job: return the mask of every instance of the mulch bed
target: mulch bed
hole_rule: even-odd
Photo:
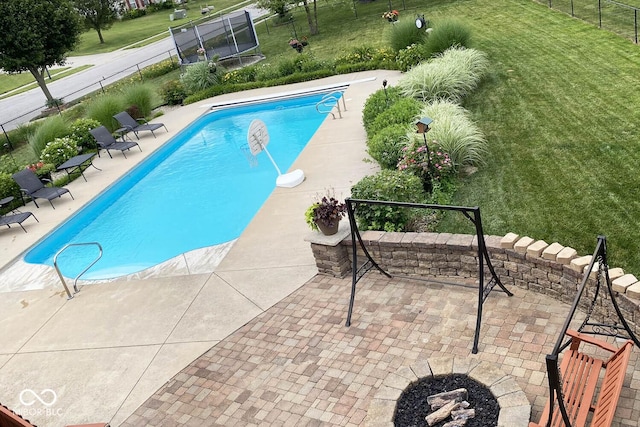
[[[394,417],[394,424],[398,427],[417,427],[428,426],[425,418],[431,411],[427,402],[427,397],[431,395],[460,388],[466,388],[468,392],[468,401],[475,410],[476,414],[474,418],[467,421],[466,427],[496,427],[499,413],[499,406],[496,399],[488,388],[465,375],[457,374],[437,377],[428,377],[422,378],[408,386],[398,400]],[[449,419],[436,424],[431,427],[442,427]]]

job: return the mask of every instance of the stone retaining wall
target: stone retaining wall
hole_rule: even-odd
[[[548,244],[543,241],[510,233],[504,236],[486,236],[485,241],[492,264],[502,283],[508,288],[514,286],[545,294],[567,303],[571,303],[583,278],[583,272],[591,261],[592,255],[581,256],[573,249],[557,243]],[[361,234],[366,247],[373,258],[384,270],[393,275],[433,277],[443,276],[478,279],[477,238],[473,235],[438,233],[405,233],[368,231]],[[315,233],[304,239],[310,242],[319,273],[343,278],[351,274],[352,260],[351,238],[347,223],[339,231],[335,236],[325,236]],[[609,268],[609,273],[618,304],[625,318],[636,334],[640,334],[640,282],[631,274],[627,274],[620,268]],[[613,306],[605,302],[596,306],[593,316],[597,319],[608,317]],[[593,271],[586,292],[591,296],[596,283],[596,275]],[[363,251],[358,247],[358,259],[360,266],[365,259]],[[608,296],[604,287],[600,293],[606,300]]]

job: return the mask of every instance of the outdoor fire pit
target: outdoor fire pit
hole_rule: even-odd
[[[464,387],[468,393],[468,401],[480,418],[468,420],[466,427],[493,425],[500,427],[527,427],[530,418],[531,406],[524,393],[513,378],[505,373],[495,364],[469,357],[465,358],[448,356],[430,358],[407,367],[403,367],[387,376],[371,403],[365,421],[365,425],[393,424],[399,427],[411,425],[426,425],[425,416],[433,412],[427,403],[427,396],[444,391],[448,392]],[[437,427],[451,421],[451,417],[431,426]],[[491,416],[496,417],[490,422]],[[410,408],[415,405],[415,410]]]

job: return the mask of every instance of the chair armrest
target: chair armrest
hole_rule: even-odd
[[[148,121],[144,118],[137,118],[139,119],[135,119],[142,124],[148,124]]]

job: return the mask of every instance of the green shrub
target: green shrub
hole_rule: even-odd
[[[98,121],[99,122],[112,132],[120,127],[116,120],[112,117],[116,114],[125,110],[126,106],[122,98],[122,96],[116,93],[107,93],[96,97],[87,103],[86,113],[87,117]]]
[[[386,127],[377,133],[367,142],[369,155],[384,169],[396,169],[398,162],[402,156],[402,148],[406,146],[409,142],[407,125],[395,124]]]
[[[214,62],[202,61],[187,67],[185,73],[181,75],[180,80],[188,94],[192,94],[206,89],[219,83],[221,74]]]
[[[430,139],[436,140],[449,155],[455,167],[472,164],[483,164],[484,156],[486,152],[486,142],[484,136],[479,128],[472,120],[467,110],[456,104],[445,101],[437,101],[424,106],[420,114],[434,119],[428,135]]]
[[[279,64],[269,65],[261,64],[256,67],[255,74],[255,82],[263,82],[266,87],[268,81],[281,77],[280,68],[281,68]]]
[[[163,1],[165,2],[160,2],[156,3],[152,2],[146,7],[149,12],[153,13],[164,10],[172,10],[175,8],[175,4],[171,1]]]
[[[170,58],[149,66],[148,66],[141,70],[142,78],[145,79],[153,79],[165,75],[174,70],[179,69],[180,66],[177,60]]]
[[[257,66],[249,66],[227,72],[223,75],[221,80],[222,84],[234,84],[252,82],[256,81]]]
[[[402,98],[399,87],[388,86],[385,91],[384,89],[380,89],[369,96],[365,102],[363,109],[363,121],[365,129],[368,129],[379,114],[388,109],[389,107]]]
[[[178,80],[171,80],[164,83],[161,89],[161,95],[164,101],[168,105],[181,105],[186,97],[187,95],[186,91],[182,83]]]
[[[102,125],[96,120],[87,118],[83,118],[75,121],[70,125],[71,137],[77,142],[77,146],[86,149],[96,149],[97,147],[96,141],[90,133],[90,131]]]
[[[16,128],[7,132],[11,144],[14,148],[18,146],[29,142],[29,138],[35,131],[39,125],[39,123],[34,122],[20,123]],[[0,147],[0,152],[4,152],[7,151],[3,144],[7,143],[5,139]]]
[[[427,195],[424,191],[421,180],[413,174],[409,174],[394,170],[383,170],[374,175],[365,177],[352,187],[351,192],[353,198],[358,199],[404,202],[423,203],[427,200]],[[378,205],[359,205],[356,210],[356,219],[361,230],[405,231],[410,220],[415,213],[412,209]]]
[[[21,195],[20,188],[16,182],[12,179],[11,174],[5,173],[0,172],[0,198],[3,198],[11,196],[15,198],[14,202],[21,200]],[[13,207],[11,206],[4,208],[8,211]],[[6,212],[0,212],[2,215]]]
[[[139,111],[140,115],[139,117],[146,117],[150,116],[153,107],[154,91],[149,85],[139,83],[137,84],[133,84],[123,89],[125,107],[136,106]]]
[[[444,52],[451,47],[470,47],[471,35],[470,29],[458,21],[448,19],[440,22],[435,25],[426,40],[424,44],[425,53],[427,57],[436,55]]]
[[[488,70],[489,63],[486,54],[475,49],[451,48],[441,55],[420,64],[410,69],[400,80],[398,84],[404,96],[415,98],[427,102],[439,99],[443,99],[458,102],[465,96],[475,89]]]
[[[50,163],[56,166],[60,166],[60,165],[78,154],[78,148],[77,143],[72,137],[62,137],[54,139],[54,140],[46,145],[42,152],[42,161],[46,163]]]
[[[424,29],[418,29],[415,25],[415,21],[411,19],[403,19],[390,26],[391,30],[387,33],[388,43],[392,50],[397,52],[413,44],[421,44],[427,35]]]
[[[433,188],[434,182],[449,178],[455,174],[455,168],[448,153],[441,147],[437,141],[430,141],[426,143],[425,139],[413,138],[412,142],[402,149],[403,153],[402,157],[398,163],[398,170],[407,172],[413,174],[421,179],[425,191],[430,194]]]
[[[123,20],[127,20],[136,19],[146,15],[146,10],[137,8],[138,9],[133,9],[128,11],[123,14],[121,19]]]
[[[70,135],[69,125],[63,117],[57,115],[45,119],[30,137],[29,142],[36,155],[36,157],[41,158],[41,154],[47,144],[56,138]]]
[[[429,55],[425,53],[424,44],[412,44],[403,49],[400,50],[397,55],[397,61],[396,61],[398,68],[402,71],[407,71],[411,68],[417,65],[427,59]]]
[[[19,170],[18,166],[10,154],[5,154],[0,157],[0,173],[13,174]]]
[[[381,130],[391,125],[398,124],[407,126],[413,124],[423,105],[418,101],[412,98],[401,98],[384,111],[377,116],[373,122],[366,129],[368,137],[372,137]]]

